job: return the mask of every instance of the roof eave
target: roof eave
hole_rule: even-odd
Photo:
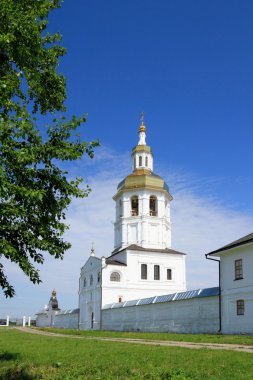
[[[227,246],[225,246],[219,249],[206,254],[206,256],[212,255],[213,256],[221,256],[218,253],[222,254],[223,253],[227,251],[238,247],[241,246],[251,243],[253,243],[253,238],[243,242],[237,243]]]

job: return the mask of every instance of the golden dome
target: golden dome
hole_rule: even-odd
[[[119,183],[115,197],[117,197],[117,195],[123,191],[129,191],[135,189],[146,188],[152,190],[161,191],[166,192],[171,201],[172,197],[169,191],[168,185],[166,183],[161,177],[151,172],[150,170],[146,169],[138,169],[140,170],[135,170],[132,174],[128,175],[124,180]]]

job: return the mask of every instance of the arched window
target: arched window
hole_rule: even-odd
[[[154,196],[150,196],[150,215],[153,216],[157,216],[157,198]]]
[[[147,264],[141,264],[141,279],[147,280]]]
[[[83,282],[83,287],[86,287],[86,282],[87,284],[86,277],[84,277]]]
[[[172,269],[167,269],[167,280],[172,280]]]
[[[90,279],[90,286],[94,285],[93,284],[93,276],[91,274]]]
[[[131,215],[133,216],[137,216],[139,213],[138,202],[138,198],[137,196],[133,196],[131,199]]]
[[[112,272],[110,276],[110,281],[115,282],[120,282],[120,274],[117,272]]]
[[[154,280],[160,280],[160,266],[158,265],[154,265]]]
[[[139,166],[142,166],[142,156],[139,156]]]
[[[148,156],[146,156],[145,159],[145,166],[148,167]]]
[[[99,271],[97,274],[97,282],[100,283],[100,280],[101,276]]]

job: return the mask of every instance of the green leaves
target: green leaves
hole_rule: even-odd
[[[64,241],[62,236],[68,227],[64,222],[66,210],[70,204],[73,197],[86,197],[90,191],[89,187],[81,188],[82,178],[69,180],[66,172],[59,167],[61,162],[81,159],[85,153],[92,159],[94,155],[94,148],[99,145],[98,141],[81,141],[75,131],[86,121],[85,117],[73,117],[68,121],[64,115],[57,116],[43,134],[36,124],[36,118],[28,113],[28,107],[35,113],[54,113],[65,110],[64,101],[66,97],[65,78],[57,72],[60,57],[65,54],[65,49],[57,44],[61,39],[59,32],[53,35],[46,33],[47,17],[50,11],[60,6],[61,2],[57,0],[0,0],[0,255],[17,264],[33,283],[40,283],[39,272],[32,263],[44,263],[43,252],[47,252],[54,257],[62,259],[65,251],[70,248],[70,244]],[[5,274],[3,264],[0,262],[0,284],[6,297],[12,297],[15,293]]]
[[[66,97],[65,82],[63,75],[57,73],[59,58],[65,54],[66,50],[61,46],[55,44],[61,40],[60,34],[51,35],[48,33],[44,36],[40,35],[46,28],[48,22],[47,17],[50,11],[60,6],[61,1],[38,0],[21,0],[17,1],[11,0],[0,0],[0,87],[2,90],[0,93],[0,109],[2,112],[16,110],[16,103],[21,101],[24,106],[29,100],[33,102],[34,112],[40,111],[43,115],[48,111],[52,112],[56,110],[64,110],[63,103]]]

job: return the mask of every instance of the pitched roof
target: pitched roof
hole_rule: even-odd
[[[253,242],[253,233],[251,233],[233,242],[218,249],[207,254],[208,255],[212,255],[216,254],[220,252],[226,251],[233,248],[243,245],[247,244],[248,243]]]
[[[124,263],[117,260],[112,260],[114,259],[107,258],[106,260],[106,264],[113,265],[123,266],[127,266],[128,265]]]
[[[131,245],[126,247],[118,250],[114,250],[111,255],[110,257],[111,257],[123,251],[128,250],[141,251],[145,251],[163,253],[178,254],[185,255],[187,254],[183,253],[182,252],[167,248],[165,249],[145,248],[144,248],[134,244]]]

